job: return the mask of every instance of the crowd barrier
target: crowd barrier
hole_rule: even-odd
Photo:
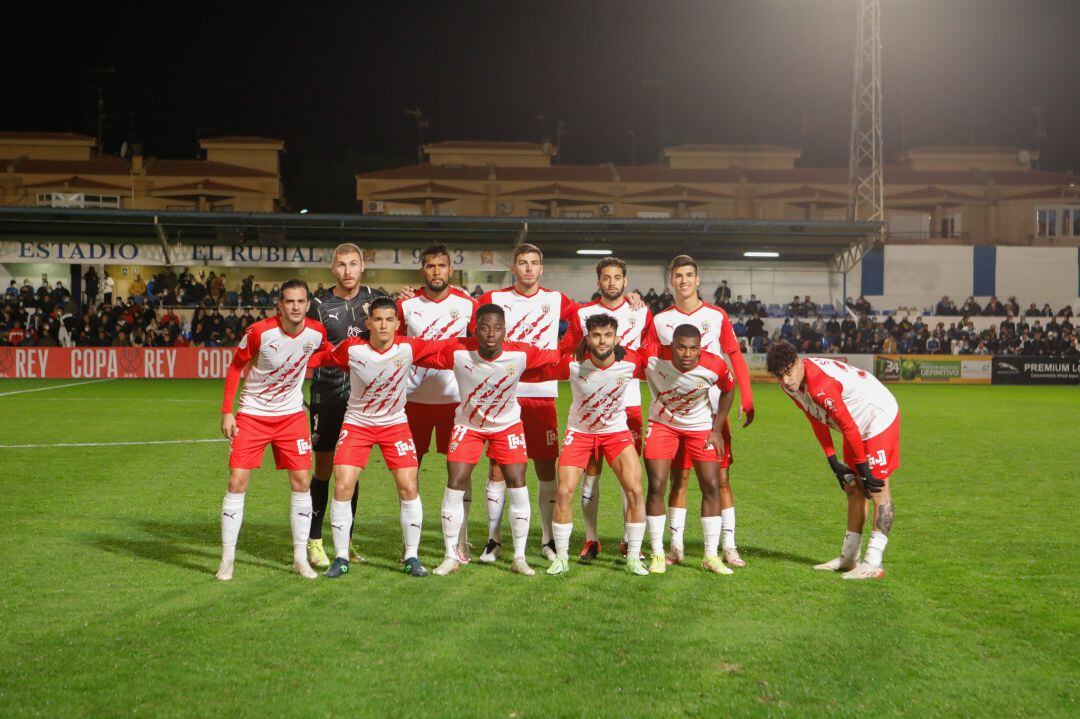
[[[49,379],[223,379],[235,348],[75,348],[41,347],[22,348],[0,347],[0,378]],[[1080,358],[1014,357],[994,357],[974,355],[934,355],[853,354],[831,356],[872,374],[885,383],[955,384],[1080,384]],[[746,358],[752,379],[759,382],[776,381],[766,372],[764,354],[747,354]]]

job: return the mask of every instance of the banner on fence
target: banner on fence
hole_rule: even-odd
[[[1050,384],[1073,385],[1080,384],[1080,358],[1013,357],[994,357],[992,372],[994,384]]]
[[[873,366],[874,375],[883,382],[904,383],[966,384],[990,384],[992,376],[992,364],[990,356],[946,355],[875,355]]]
[[[30,348],[0,347],[0,378],[69,379],[223,379],[236,348],[120,348],[114,347],[84,348],[34,347]]]

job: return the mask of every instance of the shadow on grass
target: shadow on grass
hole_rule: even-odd
[[[762,558],[763,559],[780,561],[803,565],[814,565],[825,560],[812,558],[787,552],[768,549],[763,547],[747,546],[740,545],[739,550],[744,559]]]

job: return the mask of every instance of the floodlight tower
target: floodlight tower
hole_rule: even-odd
[[[884,222],[882,107],[881,72],[881,13],[880,0],[858,0],[858,14],[856,28],[849,167],[849,191],[848,212],[849,220]]]

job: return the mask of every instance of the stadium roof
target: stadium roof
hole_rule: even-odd
[[[289,213],[212,213],[0,207],[0,240],[25,241],[47,238],[62,240],[107,240],[158,243],[160,228],[169,242],[232,244],[278,244],[297,241],[329,246],[345,241],[373,247],[443,241],[457,246],[487,249],[528,241],[540,245],[548,257],[576,257],[578,249],[608,249],[624,259],[664,261],[683,251],[703,260],[741,260],[745,251],[777,251],[782,261],[829,262],[867,239],[880,225],[866,222],[727,220],[575,219],[295,214]]]

